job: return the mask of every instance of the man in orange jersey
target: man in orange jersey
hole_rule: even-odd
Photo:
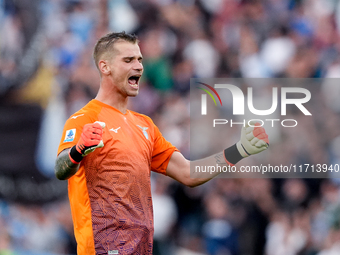
[[[138,254],[142,255],[152,254],[153,234],[153,218],[150,179],[150,172],[154,171],[169,176],[185,185],[192,187],[199,185],[213,178],[217,173],[212,175],[208,178],[200,176],[191,179],[190,172],[190,163],[170,142],[166,141],[158,129],[149,117],[127,109],[128,98],[136,96],[139,90],[139,81],[143,71],[142,58],[137,39],[134,35],[123,33],[111,33],[102,37],[96,44],[93,56],[101,77],[100,87],[97,96],[79,111],[70,117],[66,122],[58,151],[55,169],[57,178],[63,180],[68,179],[69,191],[69,196],[77,244],[78,254]],[[241,129],[241,141],[227,149],[203,160],[206,163],[225,165],[233,165],[244,157],[261,152],[269,146],[268,137],[262,127],[253,126]]]

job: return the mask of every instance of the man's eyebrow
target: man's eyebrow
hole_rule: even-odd
[[[144,58],[141,56],[128,56],[121,58],[124,60],[132,60],[136,58],[139,60],[142,60]]]

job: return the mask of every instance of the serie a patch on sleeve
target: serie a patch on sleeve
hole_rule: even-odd
[[[69,129],[71,130],[67,130],[66,133],[65,137],[64,142],[72,142],[74,140],[76,132],[76,129]]]

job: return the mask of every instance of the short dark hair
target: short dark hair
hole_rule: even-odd
[[[115,32],[109,33],[99,39],[96,44],[94,48],[93,57],[96,65],[99,70],[98,63],[103,54],[104,54],[109,51],[112,51],[114,43],[120,40],[123,40],[132,43],[138,43],[138,39],[136,35],[133,34],[129,34],[123,31],[124,32]]]

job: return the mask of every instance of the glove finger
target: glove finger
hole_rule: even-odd
[[[88,136],[89,138],[89,139],[98,141],[98,142],[102,139],[102,135],[97,134],[93,133]]]
[[[256,137],[259,138],[261,140],[262,140],[268,144],[269,146],[269,142],[268,135],[265,133],[263,133],[258,136]]]
[[[259,129],[260,130],[264,130],[264,128],[260,126],[260,123],[254,121],[250,121],[250,123],[248,124],[248,122],[245,127],[246,131],[246,133],[249,133]],[[251,126],[249,126],[249,124],[251,124]],[[258,130],[257,132],[259,132]]]
[[[82,133],[81,136],[85,142],[86,141],[96,139],[101,140],[102,136],[102,129],[99,129],[87,126],[86,128],[85,125]]]
[[[86,130],[82,132],[81,136],[82,140],[86,143],[91,140],[91,137],[92,133],[91,132],[87,132]]]
[[[246,134],[253,133],[254,129],[254,127],[249,127],[249,126],[245,128],[245,132]]]
[[[100,126],[100,128],[96,127],[94,129],[93,127],[91,131],[93,132],[91,133],[97,134],[101,136],[103,134],[103,130]]]
[[[262,127],[255,127],[254,132],[253,132],[255,137],[256,137],[263,140],[269,145],[269,141],[268,136],[266,133],[264,128]]]
[[[254,136],[256,137],[263,140],[269,137],[268,136],[266,133],[261,133],[257,135]]]
[[[264,146],[262,147],[257,148],[257,153],[259,153],[267,149],[268,148]]]
[[[256,125],[257,122],[252,120],[253,121],[249,121],[246,123],[246,127],[248,127],[252,126],[252,127]]]
[[[84,131],[81,135],[81,139],[83,140],[84,146],[88,147],[95,146],[99,143],[102,138],[102,137],[103,136],[92,133],[84,133]]]
[[[246,136],[245,136],[248,141],[251,141],[254,137],[253,133],[248,133],[250,134],[246,134]]]
[[[106,125],[105,122],[97,121],[95,121],[94,124],[99,124],[103,130],[104,127],[105,128]]]
[[[263,145],[266,149],[268,146],[268,144],[263,140],[258,140],[260,141],[256,142],[255,146],[258,148],[262,147]]]
[[[102,131],[103,130],[101,126],[100,127],[99,123],[93,123],[88,125],[91,125],[89,126],[89,130],[91,130],[93,132],[98,130],[99,132],[99,130]]]
[[[92,128],[93,127],[89,127],[85,129],[84,129],[82,133],[83,137],[89,139],[93,139],[94,137],[99,135],[101,140],[102,134],[102,129]]]
[[[262,127],[255,127],[253,132],[254,134],[254,136],[256,136],[262,133],[265,133],[265,129]]]
[[[255,137],[250,141],[251,145],[255,145],[258,141],[261,141],[257,138]]]
[[[246,127],[257,127],[262,125],[258,122],[253,120],[252,121],[248,121],[246,124]]]
[[[97,122],[93,123],[92,122],[92,127],[97,129],[101,129],[102,130],[103,129],[101,124]]]

